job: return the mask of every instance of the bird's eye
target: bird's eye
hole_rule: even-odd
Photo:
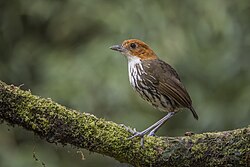
[[[134,49],[136,48],[136,44],[135,43],[131,43],[130,46],[133,50]]]

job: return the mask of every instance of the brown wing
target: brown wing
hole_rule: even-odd
[[[186,108],[189,108],[192,112],[195,118],[198,119],[198,117],[193,108],[191,99],[188,93],[185,88],[181,82],[179,77],[176,71],[168,64],[160,60],[153,60],[158,62],[148,62],[145,64],[149,64],[145,70],[151,75],[156,77],[157,83],[155,83],[155,86],[159,92],[160,93],[168,97],[175,102],[178,106]]]
[[[190,97],[185,89],[182,85],[180,81],[179,83],[178,80],[169,78],[168,79],[162,78],[164,79],[160,79],[158,87],[158,89],[160,93],[169,97],[177,104],[181,107],[185,107],[189,108],[192,104]]]

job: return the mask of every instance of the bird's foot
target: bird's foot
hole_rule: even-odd
[[[141,145],[143,148],[144,144],[144,135],[147,133],[143,132],[137,132],[135,128],[131,129],[133,128],[123,125],[125,124],[121,124],[119,125],[127,130],[125,131],[129,131],[128,132],[133,134],[133,136],[129,137],[128,140],[133,139],[135,137],[141,137]]]
[[[133,128],[123,125],[125,124],[121,124],[119,125],[127,130],[125,131],[129,131],[128,132],[133,134],[133,135],[137,133],[138,133],[135,128],[131,129]]]
[[[136,137],[140,137],[141,138],[141,142],[140,143],[141,147],[144,147],[144,137],[146,133],[142,131],[143,132],[139,132],[133,133],[135,134],[127,139],[130,140]]]
[[[156,136],[154,131],[152,131],[147,135],[150,136]]]
[[[136,132],[132,135],[134,136],[132,136],[127,139],[132,139],[136,137],[144,137],[145,133],[143,132]]]

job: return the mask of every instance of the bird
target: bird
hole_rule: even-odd
[[[198,116],[195,110],[192,105],[192,101],[186,89],[182,83],[180,78],[176,70],[167,63],[159,58],[155,53],[147,44],[140,40],[136,39],[129,39],[124,41],[119,45],[114,45],[109,48],[113,50],[119,52],[127,58],[128,64],[128,69],[129,81],[132,87],[141,97],[155,108],[161,111],[166,112],[166,115],[162,118],[146,129],[140,132],[134,132],[130,139],[137,137],[143,138],[147,133],[149,137],[150,136],[155,136],[155,134],[162,125],[173,116],[181,110],[179,109],[185,108],[189,109],[192,113],[194,118],[198,121]]]

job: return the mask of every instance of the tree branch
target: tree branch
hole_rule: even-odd
[[[128,163],[135,166],[223,166],[227,165],[238,166],[246,166],[250,165],[250,127],[228,131],[212,133],[197,134],[189,136],[179,137],[145,137],[144,149],[140,145],[140,139],[136,138],[132,140],[126,140],[131,134],[121,126],[113,122],[98,118],[93,115],[86,113],[82,113],[67,108],[56,103],[51,100],[32,95],[30,91],[24,91],[19,88],[12,85],[8,85],[0,81],[0,118],[12,125],[19,125],[33,132],[43,138],[52,143],[70,144],[82,148],[112,157],[121,162]]]

